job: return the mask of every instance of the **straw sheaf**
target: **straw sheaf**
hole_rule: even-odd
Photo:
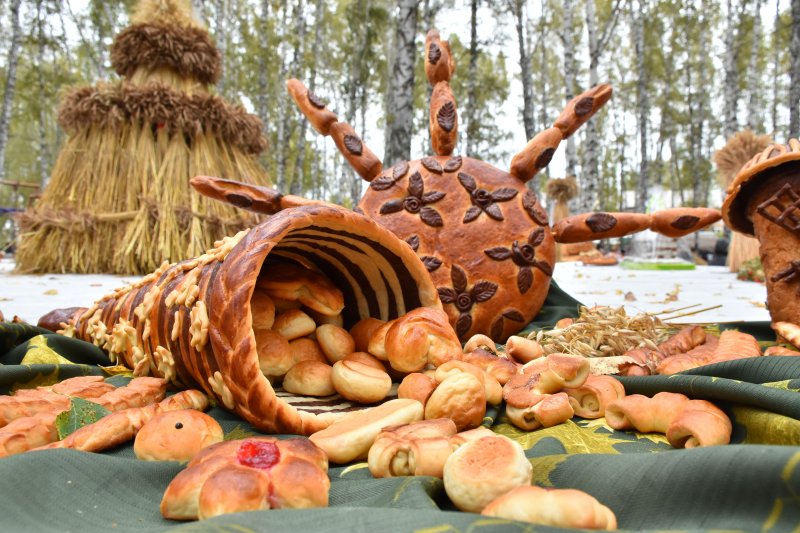
[[[100,84],[94,87],[85,87],[74,90],[64,97],[59,113],[59,124],[67,131],[72,133],[95,124],[104,127],[116,127],[136,121],[154,124],[166,128],[169,133],[195,136],[205,131],[214,133],[226,142],[239,148],[246,153],[257,155],[267,149],[267,141],[262,132],[262,123],[259,118],[248,113],[243,107],[230,105],[217,95],[187,95],[178,93],[163,85],[155,84],[139,87],[124,83],[120,84]]]
[[[734,178],[747,162],[767,148],[771,143],[771,137],[767,135],[756,135],[750,130],[744,130],[737,133],[730,138],[723,148],[716,150],[713,157],[717,170],[717,180],[723,188],[727,189]]]
[[[567,202],[578,195],[578,186],[575,176],[569,176],[561,179],[552,179],[547,182],[546,187],[546,192],[548,196],[558,202]]]
[[[170,67],[183,77],[192,77],[204,84],[215,85],[221,76],[221,55],[205,29],[194,27],[178,27],[160,24],[135,24],[121,31],[116,37],[111,49],[111,62],[119,76],[129,77],[139,68]]]

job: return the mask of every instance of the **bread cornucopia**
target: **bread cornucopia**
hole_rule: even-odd
[[[303,385],[302,376],[315,373],[308,361],[315,358],[334,365],[331,377],[376,382],[389,384],[382,393],[370,395],[361,402],[377,403],[387,395],[392,384],[387,371],[370,368],[363,359],[336,362],[355,351],[355,341],[346,329],[370,330],[400,316],[408,316],[408,324],[387,333],[386,343],[404,346],[402,359],[386,359],[388,366],[412,371],[439,364],[461,354],[460,346],[441,309],[438,294],[424,266],[408,244],[366,217],[336,207],[311,205],[283,211],[263,223],[217,243],[217,247],[196,258],[174,264],[166,264],[144,278],[100,299],[89,309],[76,310],[63,331],[93,343],[108,351],[112,359],[135,370],[133,375],[162,377],[180,388],[198,388],[263,432],[309,435],[328,426],[347,411],[362,407],[339,396],[317,398],[275,391],[294,363],[302,362],[312,370],[291,377],[295,387]]]

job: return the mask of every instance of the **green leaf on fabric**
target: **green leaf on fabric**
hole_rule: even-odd
[[[81,398],[73,397],[71,401],[69,409],[59,414],[56,418],[56,427],[60,440],[64,438],[80,428],[93,423],[111,413],[109,410],[98,404]]]
[[[102,366],[100,367],[104,373],[109,376],[115,376],[120,375],[128,377],[133,378],[133,371],[129,368],[123,365],[118,365],[114,366]]]
[[[231,430],[231,431],[224,435],[224,441],[235,440],[239,440],[260,435],[253,431],[252,431],[241,425],[238,425]]]

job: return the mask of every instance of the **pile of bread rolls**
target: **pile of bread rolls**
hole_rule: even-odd
[[[424,307],[417,308],[394,320],[384,321],[374,318],[360,320],[348,330],[344,328],[342,313],[344,306],[343,295],[330,280],[320,273],[290,263],[277,263],[267,267],[257,284],[251,300],[252,321],[261,371],[274,384],[281,384],[284,390],[295,395],[321,397],[337,394],[348,400],[362,404],[374,404],[386,399],[392,389],[393,377],[400,378],[407,373],[434,367],[461,356],[461,346],[443,311]]]

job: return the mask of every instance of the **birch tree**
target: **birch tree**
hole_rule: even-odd
[[[529,45],[527,41],[527,17],[524,10],[525,2],[521,0],[507,0],[508,9],[513,18],[516,32],[518,47],[520,70],[520,78],[522,86],[523,105],[522,116],[526,140],[530,140],[537,132],[534,117],[534,102],[532,72],[532,62]]]
[[[476,85],[478,50],[477,23],[478,0],[470,0],[469,4],[470,8],[470,30],[469,61],[467,77],[467,99],[464,113],[462,115],[465,120],[467,133],[465,147],[465,153],[467,156],[474,157],[473,133],[476,125],[474,122],[476,117],[475,109],[476,101]]]
[[[724,59],[724,88],[723,92],[724,106],[724,136],[726,140],[738,130],[738,121],[737,117],[739,92],[738,88],[739,80],[739,68],[738,64],[740,48],[739,40],[741,23],[741,12],[734,10],[732,0],[726,0],[727,25],[724,35],[725,54]]]
[[[385,114],[386,125],[385,130],[384,166],[389,166],[398,161],[411,159],[411,145],[414,114],[413,103],[413,94],[415,79],[416,48],[415,43],[417,32],[418,0],[398,0],[395,23],[394,54],[391,64]]]
[[[6,80],[2,106],[0,113],[0,180],[6,179],[5,163],[8,140],[9,125],[15,91],[21,39],[20,16],[20,8],[21,0],[10,0],[9,9],[11,38],[6,59]]]
[[[790,117],[789,130],[789,137],[797,138],[800,134],[800,0],[791,0],[791,18],[792,16],[790,51],[791,62],[790,71],[789,100]]]
[[[648,142],[649,114],[649,102],[645,64],[645,45],[644,26],[648,9],[647,0],[639,0],[635,13],[632,9],[632,18],[634,49],[637,76],[636,85],[636,106],[637,124],[639,132],[639,145],[640,159],[636,193],[636,210],[643,212],[646,206],[649,194]]]
[[[761,93],[760,85],[761,81],[760,73],[758,71],[758,62],[762,36],[760,11],[762,4],[762,0],[753,0],[752,11],[752,17],[753,21],[751,34],[748,64],[748,84],[747,91],[748,95],[747,116],[747,127],[752,130],[757,131],[762,130],[762,121],[759,119],[762,108],[760,97]]]
[[[577,84],[577,65],[575,57],[575,28],[574,15],[576,0],[563,0],[562,26],[560,34],[563,50],[564,74],[565,102],[569,102],[574,97]],[[565,150],[566,164],[566,175],[576,175],[576,170],[578,163],[577,153],[574,136],[571,136],[566,142]]]

